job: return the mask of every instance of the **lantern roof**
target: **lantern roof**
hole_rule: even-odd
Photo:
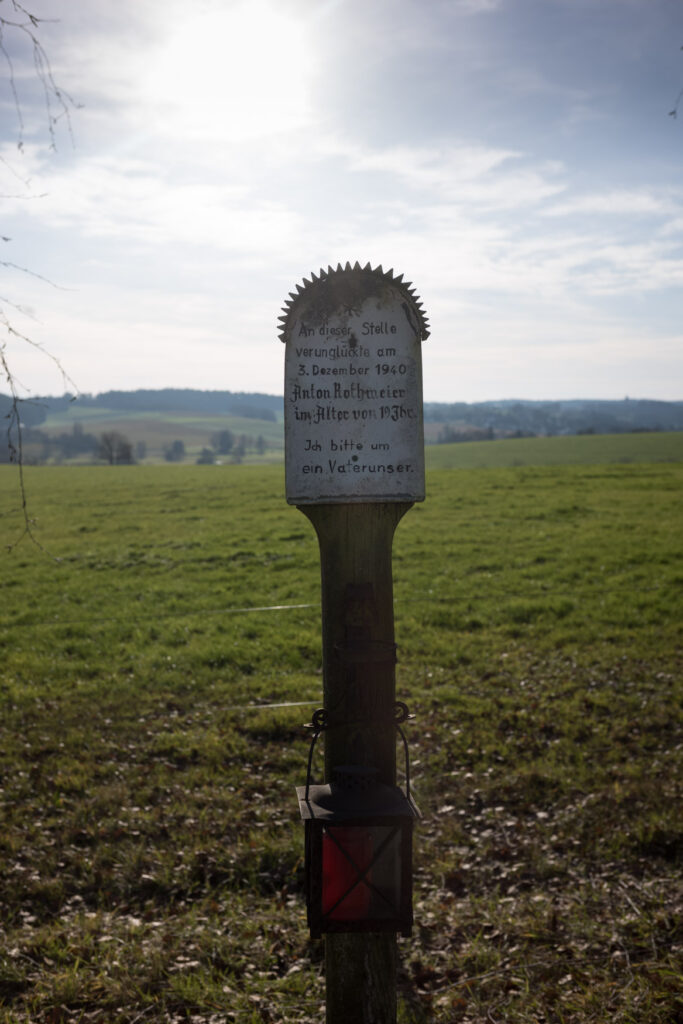
[[[416,819],[422,816],[412,797],[408,798],[398,786],[390,786],[376,782],[372,786],[359,790],[348,787],[341,783],[333,781],[332,783],[297,787],[297,794],[302,820],[317,820],[324,824],[351,823],[356,820],[368,823],[373,819]]]

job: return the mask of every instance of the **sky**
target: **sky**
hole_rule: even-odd
[[[75,101],[68,118],[53,103],[51,121],[29,41],[19,29],[5,26],[0,64],[0,344],[22,395],[177,387],[283,394],[284,353],[276,322],[290,291],[313,271],[349,261],[392,269],[413,283],[430,321],[431,335],[422,345],[426,401],[553,400],[579,398],[683,400],[683,119],[669,116],[683,87],[683,3],[679,0],[247,0],[24,0],[24,8],[43,19],[35,31],[49,58],[55,83]],[[22,21],[11,0],[0,0],[0,18]]]

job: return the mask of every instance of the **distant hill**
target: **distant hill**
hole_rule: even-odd
[[[501,436],[521,433],[547,435],[584,433],[617,433],[638,430],[683,430],[683,401],[672,402],[628,398],[621,400],[590,400],[544,401],[510,400],[464,403],[424,402],[424,423],[448,425],[456,432],[471,428]],[[101,409],[133,414],[160,412],[215,416],[226,415],[278,422],[283,420],[283,396],[260,393],[166,388],[107,392],[79,395],[76,404],[79,409]],[[74,407],[72,395],[38,397],[22,404],[22,418],[26,425],[37,426],[47,418]],[[6,414],[10,406],[10,397],[0,395],[0,417]]]
[[[283,398],[267,394],[224,391],[169,389],[140,389],[132,391],[107,391],[95,395],[87,394],[79,395],[77,399],[79,407],[136,413],[146,412],[159,412],[201,414],[212,416],[228,414],[248,418],[275,421],[282,418]],[[32,405],[41,406],[45,409],[45,416],[67,409],[73,400],[73,396],[65,395],[59,398],[51,397],[36,398]]]
[[[155,460],[168,458],[169,445],[185,451],[185,459],[195,459],[215,446],[218,432],[227,430],[236,436],[234,452],[241,446],[249,457],[281,458],[283,440],[284,397],[261,393],[165,388],[127,391],[113,390],[94,395],[39,397],[21,403],[25,458],[31,462],[95,458],[103,432],[119,431],[132,443],[140,459]],[[522,437],[662,431],[683,431],[683,403],[636,399],[611,400],[578,400],[564,401],[509,400],[474,403],[424,403],[425,443],[434,444]],[[12,406],[11,397],[0,395],[0,419],[8,417]],[[0,443],[0,462],[7,461],[10,453],[7,443]]]
[[[143,389],[134,391],[110,391],[95,395],[42,396],[21,402],[22,454],[26,464],[73,462],[91,463],[111,459],[111,446],[116,443],[115,461],[159,462],[236,461],[281,461],[283,445],[283,398],[259,393],[178,389]],[[11,419],[12,402],[10,397],[0,395],[0,418],[8,416],[5,443],[0,439],[0,463],[7,462],[18,445],[18,436]]]
[[[587,433],[606,434],[636,431],[666,431],[683,430],[683,402],[670,402],[635,399],[613,400],[535,401],[513,400],[476,403],[425,403],[425,424],[433,427],[425,432],[430,440],[446,442],[517,436],[550,436]]]

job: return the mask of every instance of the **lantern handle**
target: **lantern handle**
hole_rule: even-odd
[[[409,713],[407,705],[403,702],[395,702],[394,709],[394,719],[397,732],[403,742],[405,762],[406,798],[411,802],[410,769],[410,763],[408,743],[405,735],[401,727],[401,723],[415,717]]]
[[[329,721],[327,709],[319,708],[313,713],[311,722],[305,727],[314,730],[309,749],[306,779],[305,800],[308,801],[311,782],[312,763],[316,743],[321,733],[327,729]],[[411,801],[410,758],[407,740],[401,727],[402,723],[414,717],[410,714],[406,703],[398,701],[394,705],[394,719],[396,730],[402,741],[404,750],[405,764],[406,798]]]
[[[311,722],[305,727],[313,730],[313,735],[309,749],[306,780],[305,801],[308,802],[311,778],[312,763],[315,745],[320,735],[328,726],[328,711],[324,708],[319,708],[313,713]]]

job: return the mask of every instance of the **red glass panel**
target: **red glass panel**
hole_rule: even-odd
[[[346,826],[327,829],[322,838],[322,913],[333,920],[365,919],[368,914],[372,890],[358,878],[371,866],[373,852],[372,832],[367,828]],[[365,876],[369,881],[369,871]]]

